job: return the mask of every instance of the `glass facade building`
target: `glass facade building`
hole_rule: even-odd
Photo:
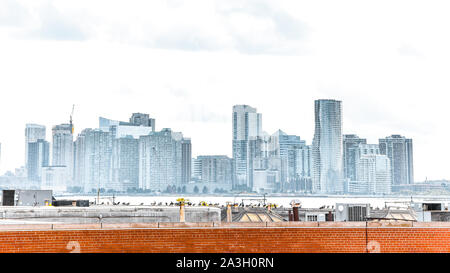
[[[153,132],[146,136],[141,136],[139,139],[139,188],[146,190],[160,191],[164,191],[168,190],[173,191],[182,186],[183,153],[182,148],[183,137],[181,133],[171,131],[171,129],[166,128],[159,132]]]
[[[74,158],[73,149],[73,141],[72,126],[69,124],[62,124],[52,127],[52,166],[66,166],[67,176],[71,181],[73,177],[73,156]]]
[[[25,133],[25,165],[23,166],[27,166],[28,154],[28,143],[35,142],[40,139],[45,140],[46,138],[46,128],[44,125],[32,124],[26,124]]]
[[[381,194],[387,194],[391,193],[391,175],[390,162],[389,158],[385,155],[373,154],[363,154],[359,159],[357,166],[357,181],[362,189],[360,189],[361,193],[378,195]]]
[[[80,133],[75,142],[75,185],[81,187],[85,193],[96,192],[103,189],[104,190],[111,189],[111,166],[112,144],[112,138],[110,133],[97,129],[85,129]]]
[[[213,155],[209,156],[198,156],[197,159],[201,167],[200,170],[200,181],[203,183],[228,184],[232,184],[232,161],[229,157],[222,155]]]
[[[248,161],[248,143],[251,138],[255,138],[261,136],[262,132],[262,114],[257,113],[257,109],[247,105],[235,105],[233,108],[233,117],[232,115],[233,131],[232,142],[233,150],[234,170],[235,172],[233,181],[234,181],[233,189],[247,190],[252,188],[249,172],[251,168]]]
[[[333,100],[315,100],[315,130],[313,142],[313,173],[312,180],[313,192],[332,194],[344,192],[343,174],[342,130],[342,110],[341,101]]]
[[[408,139],[402,136],[398,135],[392,135],[390,136],[379,140],[380,153],[386,155],[390,160],[392,181],[393,185],[414,184],[413,161],[413,148],[412,139]]]
[[[39,182],[41,181],[42,173],[42,167],[49,166],[49,144],[46,140],[39,139],[35,142],[28,143],[28,147],[27,152],[28,150],[27,163],[27,176],[30,181]]]
[[[352,134],[348,134],[343,136],[343,150],[344,174],[344,178],[350,181],[355,181],[356,179],[357,166],[359,154],[359,144],[366,144],[366,139],[360,138],[356,135]]]

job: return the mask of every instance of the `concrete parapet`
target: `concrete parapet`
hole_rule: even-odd
[[[55,223],[72,223],[81,224],[133,222],[180,222],[180,211],[179,207],[135,206],[94,206],[92,207],[0,207],[0,215],[2,219],[11,220],[34,221],[43,221]],[[215,207],[184,207],[184,220],[187,222],[207,222],[220,221],[220,209]]]
[[[67,224],[63,223],[65,224],[52,224],[52,229],[56,230],[67,229],[71,230],[76,229],[100,229],[102,228],[102,224]]]

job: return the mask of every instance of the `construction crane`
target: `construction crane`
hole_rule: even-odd
[[[70,115],[70,122],[71,132],[73,135],[74,131],[73,121],[72,119],[73,117],[75,104],[73,104],[72,111]]]

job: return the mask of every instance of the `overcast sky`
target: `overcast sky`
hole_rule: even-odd
[[[0,173],[23,165],[25,123],[35,123],[47,125],[47,140],[51,141],[51,125],[68,122],[72,104],[76,104],[74,119],[76,134],[85,128],[98,126],[98,116],[127,121],[132,112],[145,112],[155,118],[157,130],[170,128],[192,138],[194,156],[204,154],[231,154],[231,114],[233,104],[249,104],[262,113],[264,130],[270,134],[279,129],[299,136],[310,144],[314,133],[314,99],[323,98],[343,100],[343,131],[367,138],[369,143],[378,143],[378,139],[392,134],[400,134],[413,139],[415,180],[450,178],[449,158],[450,150],[449,105],[450,77],[450,21],[448,1],[338,1],[230,0],[112,1],[80,0],[74,1],[0,0],[0,141],[2,145]]]

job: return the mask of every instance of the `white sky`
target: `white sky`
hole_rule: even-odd
[[[414,139],[415,180],[450,178],[447,158],[450,153],[448,120],[450,113],[447,93],[450,89],[450,21],[448,1],[302,1],[266,0],[252,1],[234,0],[108,1],[80,0],[76,1],[0,0],[0,141],[2,145],[0,172],[13,169],[23,164],[25,123],[35,123],[47,125],[47,139],[51,139],[51,125],[68,122],[72,104],[76,104],[74,119],[76,134],[86,127],[97,127],[99,116],[126,121],[133,112],[146,112],[156,119],[157,131],[167,126],[192,138],[193,154],[231,154],[231,113],[233,104],[250,104],[263,114],[263,127],[269,134],[280,128],[288,134],[297,134],[310,145],[313,135],[313,99],[330,98],[343,100],[344,133],[355,133],[373,143],[378,143],[378,138],[397,133]]]

